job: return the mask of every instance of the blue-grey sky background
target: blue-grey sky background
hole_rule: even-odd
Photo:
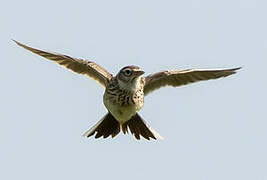
[[[267,2],[263,0],[233,0],[215,1],[211,0],[157,1],[90,0],[86,1],[37,1],[31,0],[17,1],[2,1],[0,8],[0,20],[1,24],[0,35],[1,60],[0,83],[0,179],[25,179],[30,180],[63,179],[67,180],[78,179],[156,179],[211,180],[267,180],[267,132],[266,99],[267,85],[266,81],[267,51]],[[166,139],[162,141],[138,141],[131,135],[119,135],[114,139],[87,139],[80,136],[93,125],[107,112],[101,100],[104,90],[99,84],[84,76],[75,74],[55,64],[16,46],[10,39],[14,39],[36,48],[65,54],[94,61],[113,73],[118,72],[121,67],[131,64],[140,66],[147,74],[168,69],[207,68],[221,68],[244,67],[236,74],[224,79],[203,82],[177,88],[163,88],[145,97],[145,105],[139,114]]]

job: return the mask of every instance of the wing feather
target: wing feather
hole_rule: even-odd
[[[73,58],[69,56],[61,54],[48,52],[36,49],[25,45],[14,40],[13,40],[16,44],[32,52],[45,58],[53,61],[60,65],[64,66],[72,71],[80,74],[84,74],[95,80],[105,87],[110,79],[112,78],[112,74],[108,73],[105,69],[93,62],[84,60],[82,59]]]
[[[152,74],[146,77],[145,78],[145,82],[144,91],[145,95],[146,95],[155,90],[162,87],[167,86],[171,86],[175,87],[185,85],[187,84],[205,80],[217,79],[218,78],[226,77],[230,75],[235,74],[237,70],[238,70],[242,67],[237,67],[239,68],[225,69],[212,69],[208,70],[202,69],[198,69],[178,70],[174,70],[164,71]]]

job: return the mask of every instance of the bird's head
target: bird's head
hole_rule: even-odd
[[[133,66],[127,66],[121,69],[117,75],[116,76],[118,80],[120,87],[124,89],[132,90],[136,89],[136,86],[138,86],[141,80],[141,75],[145,74],[144,73],[139,67],[135,66],[131,65]]]

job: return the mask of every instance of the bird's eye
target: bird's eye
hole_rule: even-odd
[[[126,69],[124,72],[124,73],[126,76],[130,76],[132,73],[133,72],[129,69]]]

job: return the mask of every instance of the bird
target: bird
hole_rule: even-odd
[[[138,141],[142,137],[148,140],[153,139],[164,139],[161,135],[145,122],[138,112],[144,104],[144,97],[158,89],[167,86],[177,87],[201,81],[221,78],[235,74],[241,67],[226,69],[197,69],[175,70],[167,70],[151,74],[145,77],[141,76],[145,73],[139,66],[132,65],[124,67],[114,76],[95,62],[77,58],[74,58],[67,55],[49,52],[30,47],[15,40],[13,40],[17,45],[23,48],[63,66],[76,73],[86,75],[96,81],[105,88],[103,99],[104,104],[108,112],[106,114],[103,118],[99,120],[96,124],[83,134],[84,137],[89,137],[94,136],[96,139],[101,137],[106,138],[110,136],[113,138],[121,132],[128,134],[128,128]]]

